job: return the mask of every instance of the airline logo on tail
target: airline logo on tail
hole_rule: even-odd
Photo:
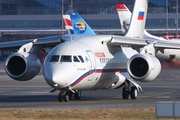
[[[76,22],[76,24],[74,26],[74,30],[78,33],[84,33],[86,30],[86,24],[85,23],[80,21],[81,22]]]
[[[125,5],[126,4],[116,4],[116,8],[118,13],[119,18],[122,30],[124,35],[128,32],[130,22],[131,14],[129,10]]]
[[[82,34],[95,35],[94,31],[93,31],[90,27],[79,14],[75,12],[76,13],[70,13],[67,15],[63,15],[63,17],[65,24],[66,29],[69,34]]]

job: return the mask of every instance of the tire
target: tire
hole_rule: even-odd
[[[129,97],[129,91],[127,91],[125,87],[123,87],[122,94],[122,98],[124,99],[128,99]]]
[[[132,87],[131,90],[131,99],[136,99],[137,97],[138,92],[136,87]]]
[[[64,101],[67,102],[69,101],[69,94],[65,94],[64,97]]]
[[[81,97],[81,91],[78,91],[74,93],[74,96],[75,100],[79,100]]]
[[[63,96],[59,94],[58,99],[59,102],[63,102]]]
[[[71,100],[73,95],[74,94],[70,91],[68,92],[69,96],[69,100]]]

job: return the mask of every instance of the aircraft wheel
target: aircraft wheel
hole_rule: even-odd
[[[70,91],[68,92],[69,96],[69,100],[71,100],[73,95],[73,92]]]
[[[74,94],[74,98],[77,100],[79,100],[81,96],[81,91],[76,91]]]
[[[131,90],[131,99],[136,99],[137,97],[138,92],[136,87],[132,87]]]
[[[129,97],[129,91],[127,91],[125,87],[123,87],[122,94],[123,99],[128,99]]]
[[[63,100],[63,95],[61,94],[59,94],[58,99],[59,102],[62,102]]]
[[[67,92],[64,96],[64,101],[67,102],[69,101],[69,94]]]

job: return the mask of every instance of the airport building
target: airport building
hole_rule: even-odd
[[[121,34],[120,25],[117,13],[116,12],[116,7],[115,7],[117,3],[121,3],[126,4],[132,12],[135,0],[0,0],[0,42],[5,42],[25,39],[36,38],[61,34],[65,34],[62,19],[62,13],[65,14],[72,10],[79,13],[94,30],[99,34]],[[178,22],[180,25],[180,18],[177,19],[177,16],[180,16],[177,12],[177,6],[180,6],[180,2],[177,0],[149,0],[149,6],[147,20],[146,24],[146,28],[149,32],[155,34],[160,32],[155,29],[161,29],[161,36],[168,32],[169,34],[174,33],[177,26],[177,24],[179,29]],[[12,52],[8,50],[4,50],[0,52],[0,61],[6,56]],[[178,9],[178,13],[180,12],[180,9]]]

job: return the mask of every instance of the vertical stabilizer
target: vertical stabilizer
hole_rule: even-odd
[[[128,31],[130,23],[131,17],[132,14],[129,10],[125,5],[126,4],[116,4],[116,7],[118,14],[121,26],[123,34],[124,34],[125,36]]]
[[[126,35],[127,37],[138,38],[143,38],[145,25],[146,21],[147,12],[148,6],[148,0],[136,0],[135,3],[133,12],[131,21],[129,29]]]
[[[118,13],[118,15],[120,22],[122,30],[124,34],[125,36],[129,28],[131,17],[132,13],[131,12],[127,7],[125,4],[116,4],[116,8]],[[150,34],[145,30],[144,29],[144,34],[143,38],[145,39],[154,40],[165,40],[164,38],[155,36]]]
[[[72,12],[74,13],[69,13],[71,20],[72,25],[74,34],[82,34],[91,35],[95,35],[95,33],[91,28],[85,21],[78,13],[76,13]]]

